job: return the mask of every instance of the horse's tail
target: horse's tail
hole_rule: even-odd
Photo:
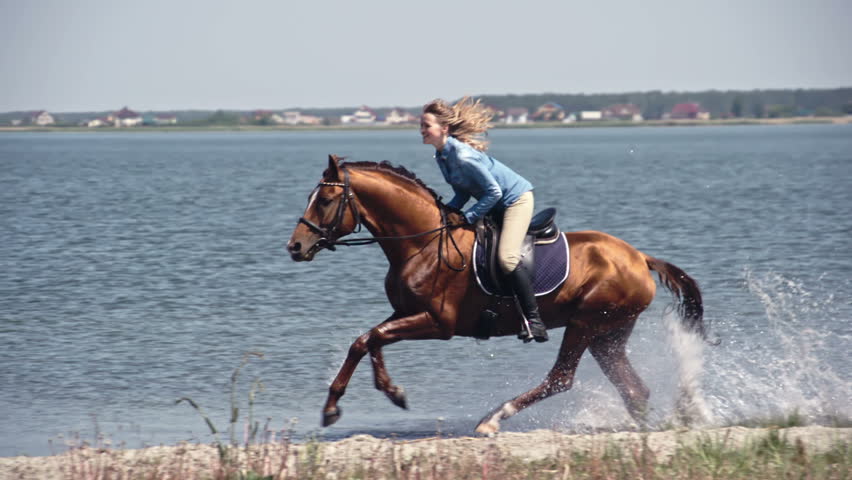
[[[679,302],[677,309],[682,323],[687,330],[698,334],[702,339],[707,340],[707,331],[704,324],[703,316],[704,312],[701,293],[696,281],[675,265],[653,257],[645,255],[647,265],[649,270],[657,272],[661,283],[674,295]]]

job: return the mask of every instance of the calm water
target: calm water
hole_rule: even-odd
[[[333,428],[317,428],[326,391],[353,338],[390,314],[381,286],[387,264],[377,246],[352,247],[319,254],[313,263],[292,263],[283,248],[331,152],[357,160],[387,160],[406,166],[449,199],[430,152],[413,131],[367,132],[1,134],[0,145],[0,455],[47,454],[75,435],[91,441],[99,432],[129,447],[210,438],[201,417],[176,398],[192,396],[223,430],[227,425],[229,378],[245,351],[264,352],[241,371],[238,396],[244,410],[251,381],[259,378],[265,385],[254,406],[255,416],[277,430],[291,424],[296,437],[317,433],[327,439],[360,433],[411,437],[433,433],[440,420],[442,431],[469,435],[479,418],[501,402],[537,384],[553,362],[562,332],[554,330],[551,343],[525,345],[514,339],[406,342],[385,349],[391,377],[408,391],[410,411],[399,410],[373,388],[368,361],[359,367],[341,404],[345,416]],[[816,423],[832,416],[851,417],[850,347],[852,302],[852,126],[811,126],[518,130],[494,130],[492,154],[516,168],[537,186],[537,206],[557,206],[560,226],[565,230],[597,229],[619,236],[645,252],[679,265],[702,284],[707,315],[723,344],[704,351],[703,399],[713,424],[797,411]],[[582,360],[574,388],[503,423],[507,430],[624,428],[630,421],[616,393],[589,355]],[[638,324],[630,344],[632,362],[652,390],[653,421],[663,423],[672,416],[679,366],[663,316],[669,296],[663,290]]]

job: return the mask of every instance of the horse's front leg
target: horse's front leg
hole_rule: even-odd
[[[328,426],[336,422],[341,417],[341,410],[337,405],[345,390],[358,364],[365,354],[371,353],[376,387],[384,392],[395,404],[404,408],[406,403],[404,393],[401,388],[392,385],[385,368],[381,352],[383,346],[402,340],[427,339],[449,339],[453,332],[448,328],[442,328],[427,311],[418,314],[398,318],[394,316],[357,338],[350,347],[346,360],[329,388],[329,394],[323,412],[323,426]]]
[[[374,383],[376,389],[384,393],[394,404],[403,409],[407,409],[407,401],[403,387],[392,384],[391,380],[384,364],[383,355],[381,348],[370,349],[370,356],[374,374]]]

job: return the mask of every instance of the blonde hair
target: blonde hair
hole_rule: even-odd
[[[425,105],[423,109],[424,114],[428,113],[433,114],[441,125],[447,125],[449,129],[448,134],[480,151],[486,151],[489,143],[484,137],[490,125],[493,114],[478,100],[474,100],[469,96],[465,96],[451,106],[441,99],[437,99]]]

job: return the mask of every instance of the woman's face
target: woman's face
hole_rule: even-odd
[[[433,145],[437,149],[443,148],[446,142],[448,133],[448,126],[440,124],[434,114],[426,113],[421,116],[420,131],[424,145],[425,144]]]

